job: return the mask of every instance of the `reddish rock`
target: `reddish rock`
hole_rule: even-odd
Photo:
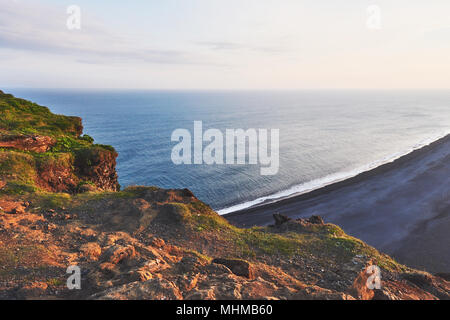
[[[78,186],[76,192],[79,193],[95,192],[98,191],[98,188],[95,186],[91,184],[87,184],[87,183]]]
[[[20,150],[25,151],[30,151],[40,153],[46,152],[50,150],[52,146],[56,143],[56,140],[52,138],[47,136],[35,135],[0,135],[0,147],[7,148],[11,148]]]
[[[34,282],[24,286],[18,291],[18,295],[26,299],[30,299],[42,297],[46,292],[48,286],[46,283],[42,282]]]
[[[17,206],[11,210],[11,213],[14,214],[24,214],[25,212],[25,207],[21,206],[23,205],[19,205]]]
[[[212,261],[212,263],[219,264],[223,265],[229,268],[235,275],[245,277],[249,279],[253,279],[254,278],[253,269],[249,263],[247,261],[234,259],[225,259],[217,258]]]
[[[354,281],[352,286],[349,291],[350,294],[357,299],[362,300],[371,300],[374,298],[374,294],[375,294],[374,290],[368,288],[367,283],[368,278],[372,275],[367,273],[367,268],[364,269],[364,270],[360,272]]]
[[[136,256],[136,252],[134,247],[130,245],[125,247],[117,245],[110,248],[106,251],[102,260],[113,264],[117,264],[125,260],[131,259],[135,257]]]
[[[159,248],[163,247],[165,245],[165,241],[162,239],[161,238],[153,237],[151,241],[152,246]]]
[[[97,261],[100,256],[102,252],[102,250],[100,246],[96,243],[94,242],[90,242],[92,243],[87,243],[81,246],[80,249],[81,252],[83,256],[87,258],[88,260]]]
[[[315,215],[311,216],[308,220],[307,218],[307,222],[311,223],[312,224],[316,224],[323,225],[325,224],[322,218],[322,217]]]
[[[118,183],[118,177],[115,169],[117,153],[113,151],[95,147],[79,151],[75,157],[70,154],[62,154],[56,159],[51,158],[46,161],[39,163],[37,168],[38,172],[36,179],[36,184],[40,187],[51,192],[66,192],[70,193],[96,191],[100,190],[111,191],[117,191],[121,188]],[[85,181],[91,182],[80,184]]]
[[[116,159],[118,155],[115,151],[104,149],[99,147],[97,148],[91,148],[78,151],[74,162],[75,170],[75,174],[82,179],[92,182],[97,187],[102,190],[111,191],[118,191],[120,188],[118,181],[118,176],[116,170]]]
[[[123,285],[117,288],[114,288],[94,295],[90,299],[109,300],[134,300],[138,299],[149,300],[182,300],[183,296],[177,287],[171,282],[167,280],[158,278],[155,278],[144,282],[135,282]]]

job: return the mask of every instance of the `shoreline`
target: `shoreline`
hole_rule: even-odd
[[[226,218],[248,213],[267,207],[277,207],[277,204],[293,202],[304,200],[348,186],[363,180],[382,173],[388,170],[394,169],[399,165],[425,153],[437,146],[450,140],[450,133],[449,133],[431,142],[409,152],[399,157],[368,170],[359,173],[348,178],[345,178],[308,191],[293,194],[271,200],[266,200],[260,203],[241,209],[224,213],[219,213],[234,207],[240,206],[243,204],[234,205],[227,208],[217,210],[217,212]],[[279,191],[273,195],[275,195],[285,191]],[[272,196],[270,195],[260,198],[267,198]],[[254,202],[259,199],[248,201],[249,202]]]
[[[272,215],[277,212],[293,218],[305,217],[314,214],[323,216],[325,221],[339,225],[350,235],[357,237],[381,250],[407,261],[414,266],[441,271],[450,271],[450,252],[438,262],[439,248],[422,248],[426,233],[431,238],[443,241],[449,237],[442,229],[442,224],[450,226],[450,185],[450,178],[448,174],[450,167],[450,133],[440,139],[413,151],[395,160],[345,180],[334,183],[312,191],[273,202],[262,204],[223,215],[232,224],[241,227],[263,226],[273,223]],[[408,245],[410,252],[423,252],[418,257],[410,258],[405,250]],[[436,219],[441,223],[440,238],[431,231],[437,228]],[[414,241],[419,248],[410,248]]]
[[[374,161],[366,166],[361,166],[351,171],[342,171],[296,185],[284,190],[278,191],[269,195],[260,197],[254,200],[251,200],[220,209],[215,210],[223,216],[248,210],[262,206],[265,206],[315,192],[325,188],[351,179],[357,177],[362,174],[371,172],[387,164],[391,164],[411,154],[450,136],[450,133],[446,133],[424,141],[416,146],[411,147],[409,151],[402,153],[398,153],[388,156],[383,159]],[[290,192],[290,190],[298,189],[299,190]],[[306,187],[311,184],[314,187]],[[334,179],[330,177],[338,177]],[[326,181],[321,183],[320,181]]]

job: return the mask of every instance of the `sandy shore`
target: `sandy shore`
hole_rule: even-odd
[[[334,223],[342,227],[347,233],[359,238],[378,249],[395,257],[398,261],[420,269],[425,269],[432,272],[450,272],[450,135],[449,135],[421,149],[415,151],[397,160],[352,178],[308,193],[282,200],[278,202],[260,205],[223,216],[236,225],[245,227],[272,224],[272,213],[281,213],[293,218],[308,217],[314,214],[322,216],[326,222]]]

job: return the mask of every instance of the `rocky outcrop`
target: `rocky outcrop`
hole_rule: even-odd
[[[278,226],[280,226],[287,222],[292,220],[292,219],[288,217],[281,214],[275,213],[277,214],[273,214],[273,217],[275,221],[275,225]]]
[[[79,182],[79,178],[75,174],[73,168],[73,157],[69,154],[62,154],[57,156],[45,159],[38,162],[36,166],[37,171],[36,178],[36,183],[41,189],[52,192],[63,192],[74,193]]]
[[[103,190],[106,191],[117,191],[121,188],[118,183],[118,177],[115,169],[117,153],[113,151],[107,150],[100,148],[95,147],[78,151],[75,156],[70,153],[61,153],[53,155],[49,157],[38,159],[36,166],[36,184],[41,188],[47,191],[54,192],[59,192],[78,193]]]
[[[16,98],[8,94],[0,94],[0,180],[2,189],[7,193],[26,193],[31,191],[64,192],[70,193],[96,191],[116,191],[120,189],[115,168],[117,154],[112,147],[93,144],[93,139],[85,135],[81,137],[83,129],[81,118],[52,114],[49,109],[25,100]]]
[[[114,150],[105,150],[104,148],[96,147],[84,149],[77,151],[74,163],[75,167],[75,173],[83,180],[91,182],[100,189],[110,191],[118,191],[120,188],[118,181],[118,176],[116,170],[116,159],[118,155]]]
[[[16,149],[24,151],[30,151],[39,153],[43,153],[49,151],[54,144],[57,143],[55,139],[47,136],[35,135],[10,135],[0,134],[0,148],[9,148]]]
[[[7,276],[9,280],[5,282],[0,281],[0,299],[52,297],[83,299],[269,299],[333,300],[376,299],[450,299],[450,283],[442,278],[401,266],[369,247],[347,236],[334,225],[318,223],[320,219],[289,220],[279,225],[257,230],[235,229],[213,211],[185,190],[166,190],[153,188],[135,187],[104,198],[94,195],[68,209],[44,209],[40,203],[16,203],[12,200],[0,202],[7,211],[0,211],[0,262],[3,276]],[[65,287],[67,265],[78,265],[82,271],[82,290],[70,291]],[[380,264],[381,274],[381,289],[372,290],[366,285],[370,276],[367,267]],[[21,253],[13,263],[3,259],[16,251]],[[25,277],[13,278],[17,262]],[[301,249],[297,253],[281,251],[288,246]],[[33,274],[32,281],[28,280],[27,274]],[[20,212],[13,212],[19,206]]]
[[[250,279],[254,279],[253,269],[252,267],[247,261],[235,259],[229,259],[217,258],[212,261],[212,263],[220,264],[225,266],[229,268],[235,275],[243,277]]]

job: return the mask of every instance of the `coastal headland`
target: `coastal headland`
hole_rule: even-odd
[[[177,190],[146,186],[133,186],[120,190],[115,169],[117,153],[113,147],[95,144],[93,138],[82,134],[81,118],[53,114],[47,108],[0,91],[0,299],[129,299],[176,300],[243,299],[290,300],[421,299],[450,299],[450,285],[448,274],[435,274],[407,266],[360,240],[345,233],[339,226],[329,223],[332,217],[320,218],[320,211],[307,218],[294,219],[278,214],[271,215],[271,225],[268,211],[260,221],[264,226],[245,228],[234,226],[186,189]],[[374,268],[379,271],[380,288],[371,288],[367,284]],[[433,168],[437,176],[442,173],[437,163]],[[74,283],[68,283],[74,276],[81,277]],[[72,270],[79,270],[78,274],[66,273]]]

